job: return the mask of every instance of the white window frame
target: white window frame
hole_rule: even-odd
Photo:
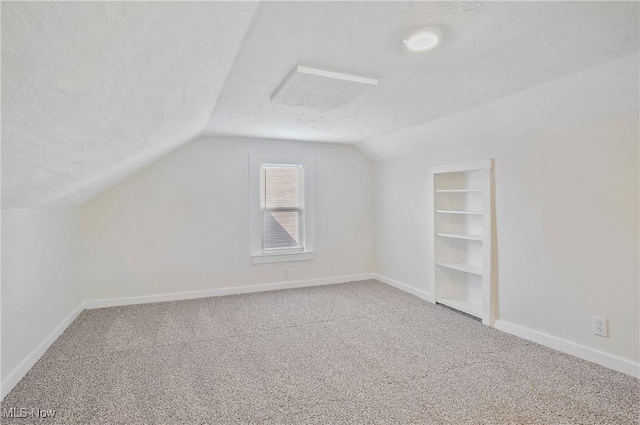
[[[279,155],[250,154],[250,222],[251,244],[250,251],[253,264],[313,260],[315,251],[315,160],[311,157],[303,157]],[[274,165],[297,165],[303,167],[303,181],[301,199],[301,241],[302,249],[290,250],[291,249],[281,250],[275,249],[267,251],[263,250],[263,213],[260,200],[260,171],[263,164]]]

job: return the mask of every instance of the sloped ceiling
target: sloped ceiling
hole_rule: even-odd
[[[419,149],[437,149],[467,144],[638,109],[639,2],[337,2],[207,2],[80,2],[2,2],[2,208],[65,207],[81,203],[200,134],[350,143],[375,160],[406,154]],[[270,102],[270,97],[296,64],[379,79],[379,85],[346,104],[331,110]],[[425,27],[440,30],[443,39],[437,48],[421,55],[406,51],[401,41],[410,31]]]
[[[359,143],[450,116],[630,54],[638,51],[638,27],[639,3],[633,2],[347,2],[263,2],[250,29],[232,72],[205,131],[209,135],[231,135],[330,142]],[[340,108],[324,110],[270,103],[270,96],[290,70],[299,64],[380,79],[378,86]],[[440,46],[425,53],[410,53],[403,45],[402,39],[412,31],[424,27],[438,29],[442,34]]]
[[[505,138],[548,128],[637,111],[640,103],[639,63],[640,58],[637,53],[542,84],[469,110],[377,137],[357,145],[360,150],[372,160],[377,160],[429,151],[472,145]]]
[[[2,207],[10,208],[62,207],[81,203],[135,171],[200,134],[210,116],[244,35],[253,17],[258,3],[244,2],[2,2]]]

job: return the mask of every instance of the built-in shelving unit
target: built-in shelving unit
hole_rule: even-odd
[[[452,210],[436,210],[436,213],[451,214],[456,214],[475,215],[481,215],[484,213],[481,211],[472,211]]]
[[[476,317],[481,317],[482,313],[482,304],[478,303],[475,303],[471,301],[454,298],[440,298],[438,302],[452,308],[463,312]]]
[[[436,192],[439,193],[467,193],[478,192],[482,192],[482,190],[480,189],[437,189]]]
[[[478,241],[482,241],[483,239],[482,235],[463,234],[455,233],[436,233],[437,236],[449,238],[468,240]]]
[[[432,167],[429,172],[430,176],[431,231],[430,236],[432,244],[431,255],[432,272],[431,281],[431,296],[433,301],[481,319],[484,324],[492,325],[492,271],[491,267],[492,255],[492,183],[491,174],[493,166],[493,160],[482,160]]]
[[[483,272],[482,267],[461,263],[436,262],[436,264],[442,267],[445,267],[450,269],[473,274],[479,275],[481,276]]]

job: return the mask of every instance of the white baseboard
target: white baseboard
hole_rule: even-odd
[[[209,290],[174,293],[149,296],[86,300],[65,317],[56,327],[8,376],[2,383],[1,395],[3,399],[34,365],[51,345],[77,317],[85,308],[90,309],[106,307],[180,300],[277,290],[334,284],[374,279],[433,303],[429,293],[389,278],[373,273],[298,281],[286,281],[267,284],[213,289]],[[508,322],[497,320],[494,327],[500,330],[583,359],[632,376],[640,378],[640,364],[614,355],[597,350],[537,331]]]
[[[409,293],[427,301],[434,302],[431,297],[430,293],[425,291],[420,290],[408,285],[392,279],[373,273],[373,278],[381,282],[396,288],[405,292]]]
[[[640,379],[640,363],[636,362],[611,354],[585,346],[541,332],[505,321],[497,320],[493,326],[497,329],[574,356],[603,366],[635,377]]]
[[[207,290],[182,292],[145,296],[104,299],[99,299],[85,300],[85,308],[90,309],[118,306],[162,302],[202,298],[220,296],[242,294],[276,290],[298,288],[342,283],[354,281],[359,281],[373,279],[373,274],[368,273],[364,274],[307,280],[293,281],[285,281],[274,283],[221,288]]]
[[[600,365],[635,377],[640,379],[640,363],[582,345],[538,331],[508,322],[500,320],[496,320],[494,324],[494,328],[514,335],[522,338],[557,350],[565,353]],[[373,278],[381,282],[431,302],[434,302],[430,293],[420,290],[401,282],[374,273]]]
[[[84,304],[81,303],[61,321],[39,345],[13,370],[1,384],[1,394],[2,400],[7,395],[36,363],[46,351],[55,341],[77,317],[84,309]]]
[[[364,274],[327,278],[297,281],[288,281],[266,284],[223,288],[200,291],[194,291],[146,296],[109,299],[100,299],[86,300],[64,318],[48,336],[16,367],[2,383],[1,388],[1,394],[2,400],[7,395],[35,364],[52,344],[77,317],[85,309],[92,309],[105,307],[190,299],[237,294],[307,287],[342,283],[374,279],[373,274]]]

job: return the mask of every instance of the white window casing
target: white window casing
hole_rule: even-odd
[[[253,264],[310,260],[314,259],[315,245],[315,158],[280,155],[272,155],[250,154],[250,232],[251,236],[250,251]]]

